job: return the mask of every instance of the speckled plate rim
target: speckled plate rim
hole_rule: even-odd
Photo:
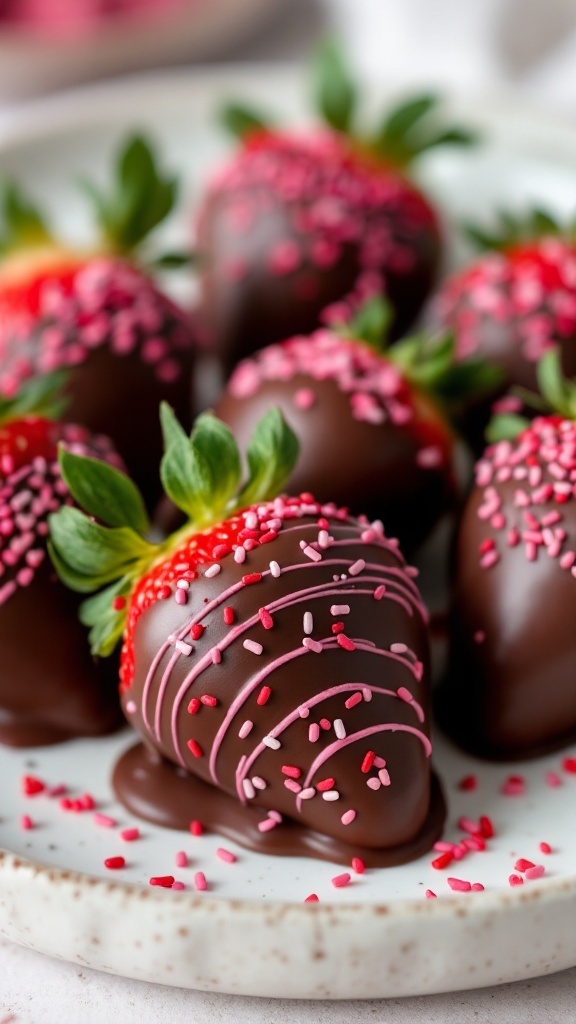
[[[576,878],[548,879],[521,890],[483,892],[480,897],[454,897],[435,900],[407,900],[400,903],[297,904],[268,899],[264,905],[254,900],[221,898],[145,888],[49,867],[4,851],[0,852],[0,935],[49,955],[111,973],[180,987],[267,997],[340,999],[397,997],[467,989],[540,976],[576,965]],[[142,935],[147,933],[157,945],[158,955],[141,957]],[[53,924],[64,911],[67,920],[64,936]],[[463,968],[461,952],[465,944],[467,966]],[[554,916],[554,930],[545,927],[550,916]],[[500,967],[502,951],[506,950],[505,967]]]
[[[454,896],[437,900],[409,899],[400,902],[295,904],[275,900],[257,901],[170,892],[97,878],[84,873],[51,867],[0,849],[0,935],[54,957],[128,977],[189,988],[268,997],[325,998],[378,998],[461,990],[534,977],[576,965],[576,875],[545,879],[524,889],[487,891],[476,897]],[[0,116],[0,154],[23,145],[61,137],[92,124],[118,126],[130,119],[151,121],[176,93],[179,105],[202,103],[237,88],[260,95],[263,85],[298,90],[299,81],[292,66],[223,65],[186,72],[158,72],[82,88],[27,104]],[[576,131],[568,118],[535,109],[511,93],[491,98],[462,95],[449,101],[453,111],[465,111],[472,121],[498,131],[512,131],[532,146],[534,139],[564,162],[576,160]],[[138,952],[143,930],[158,938],[158,956],[143,959]],[[65,936],[53,923],[65,913],[67,928]],[[405,83],[395,81],[393,90],[380,83],[379,94],[402,89]],[[462,969],[462,945],[467,947],[467,969]],[[503,950],[507,952],[503,970],[499,964]],[[127,908],[138,905],[138,912],[131,915]],[[418,937],[414,936],[414,920],[418,920]],[[545,925],[553,917],[554,929]]]

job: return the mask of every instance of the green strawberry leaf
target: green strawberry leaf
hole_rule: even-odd
[[[423,332],[395,343],[388,352],[389,358],[403,373],[409,381],[437,398],[449,412],[465,400],[490,394],[498,389],[504,380],[501,369],[476,357],[459,361],[455,354],[455,337],[451,332],[436,335]]]
[[[344,133],[351,133],[358,96],[358,90],[351,76],[341,48],[334,39],[327,39],[322,43],[317,52],[313,67],[314,87],[314,104],[323,119],[331,128]]]
[[[403,167],[428,150],[442,146],[470,146],[477,142],[476,132],[457,126],[443,128],[438,126],[438,111],[440,99],[436,93],[423,93],[408,97],[384,116],[380,125],[369,142],[371,148],[379,156]]]
[[[101,582],[110,582],[125,574],[141,559],[149,555],[155,548],[128,527],[104,527],[95,522],[78,509],[70,506],[64,506],[50,516],[49,521],[52,545],[57,554],[75,574],[96,579],[99,583],[91,589],[97,589]]]
[[[352,339],[359,339],[378,352],[384,351],[387,346],[388,334],[394,315],[392,306],[384,296],[377,295],[368,299],[358,310],[349,324],[345,325],[343,330],[339,332]]]
[[[168,215],[173,209],[177,199],[178,185],[174,177],[164,175],[160,170],[150,142],[140,135],[133,135],[125,144],[118,155],[113,186],[107,194],[88,181],[82,182],[85,191],[91,199],[104,242],[114,251],[123,254],[132,253]]]
[[[69,401],[63,395],[64,388],[69,376],[69,371],[55,371],[55,372],[32,378],[24,383],[17,394],[11,398],[0,397],[0,423],[28,416],[37,416],[48,419],[58,419],[65,409]]]
[[[272,124],[265,116],[243,104],[232,102],[224,104],[220,112],[219,119],[223,126],[231,135],[240,140],[244,140],[255,134],[272,130]]]
[[[0,197],[0,220],[3,229],[0,233],[0,254],[4,255],[31,246],[50,244],[53,240],[46,223],[40,212],[14,182],[9,181],[3,185]]]
[[[506,440],[515,440],[523,430],[530,426],[530,420],[520,415],[511,413],[502,413],[493,416],[490,421],[486,429],[485,434],[486,441],[491,444]]]
[[[152,270],[170,270],[187,269],[195,266],[198,261],[198,253],[191,251],[169,251],[155,257],[147,262],[147,266]]]
[[[572,227],[568,225],[563,226],[550,212],[536,205],[521,214],[514,214],[506,210],[497,210],[494,227],[490,229],[471,223],[463,223],[464,234],[476,249],[481,252],[494,250],[503,251],[547,237],[564,237],[568,240],[572,240]]]
[[[103,461],[76,455],[66,450],[65,446],[60,445],[59,460],[62,475],[74,499],[84,510],[109,527],[130,527],[139,534],[145,534],[149,529],[150,525],[143,499],[137,487],[127,475]]]
[[[68,563],[65,554],[62,558],[53,542],[49,540],[48,545],[49,555],[60,579],[68,588],[76,592],[83,593],[92,593],[100,587],[108,583],[108,578],[105,574],[101,576],[95,573],[91,575],[86,575],[73,569]]]
[[[216,518],[222,514],[237,491],[241,481],[242,469],[239,451],[235,441],[228,427],[210,413],[203,413],[196,421],[191,439],[196,450],[200,452],[209,468],[211,479],[210,492],[211,496],[210,503],[212,515]]]
[[[576,383],[565,377],[562,368],[560,350],[555,347],[546,352],[539,361],[537,367],[537,378],[539,390],[542,396],[550,406],[553,411],[569,418],[576,416]]]
[[[249,444],[247,452],[247,459],[249,471],[249,479],[239,495],[236,504],[238,509],[273,497],[281,492],[295,465],[299,454],[299,443],[296,436],[287,424],[278,408],[274,406],[263,418],[256,427]]]
[[[210,518],[212,476],[209,465],[199,449],[197,449],[190,439],[184,436],[171,438],[161,462],[160,475],[165,492],[175,505],[197,526],[208,524]]]

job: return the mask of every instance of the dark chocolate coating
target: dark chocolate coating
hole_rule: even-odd
[[[278,406],[300,441],[300,455],[287,485],[292,493],[313,492],[321,500],[333,500],[356,514],[365,513],[370,519],[381,519],[389,536],[398,537],[403,548],[410,551],[423,541],[451,503],[454,493],[451,467],[445,463],[434,467],[424,467],[418,464],[417,455],[423,444],[422,433],[415,432],[410,424],[397,426],[389,421],[377,424],[354,418],[349,397],[334,380],[317,381],[300,374],[289,380],[262,381],[256,393],[245,398],[237,397],[227,388],[215,406],[215,414],[228,425],[238,442],[240,450],[245,450],[256,424],[272,406]],[[430,443],[435,444],[442,433],[443,448],[447,440],[447,430],[431,403],[421,397],[422,431],[430,427]],[[316,397],[314,406],[303,410],[295,404],[294,397],[300,388],[312,388]]]
[[[479,563],[479,546],[485,538],[496,534],[476,513],[484,498],[477,486],[472,492],[463,513],[456,540],[454,587],[450,625],[449,665],[446,678],[436,693],[436,710],[441,724],[460,745],[480,756],[497,759],[511,759],[532,756],[563,746],[576,736],[576,579],[541,548],[535,561],[528,561],[523,543],[505,549],[496,565],[483,569]],[[509,526],[516,522],[520,530],[526,530],[521,511],[513,505],[517,481],[498,484]],[[572,502],[562,505],[563,527],[569,535],[567,550],[576,537],[576,505]]]
[[[212,186],[200,211],[197,244],[202,257],[200,265],[202,318],[209,341],[221,357],[227,372],[240,360],[267,345],[299,333],[310,333],[323,321],[324,311],[354,294],[359,280],[367,269],[380,275],[379,290],[385,290],[395,312],[391,337],[401,337],[416,318],[437,277],[442,243],[436,216],[422,195],[406,180],[401,180],[398,172],[372,166],[371,174],[391,183],[380,205],[347,203],[340,195],[338,216],[378,228],[386,242],[380,259],[372,258],[368,268],[360,250],[365,233],[360,226],[360,238],[339,242],[338,255],[328,266],[314,258],[314,243],[316,239],[332,241],[333,230],[329,224],[313,233],[300,225],[323,201],[332,202],[333,177],[337,179],[342,154],[340,150],[334,155],[334,174],[324,153],[308,152],[301,142],[283,144],[276,155],[273,141],[270,155],[277,156],[279,167],[295,153],[323,180],[316,195],[301,194],[289,200],[280,196],[275,181],[232,186],[226,182]],[[277,246],[294,245],[300,255],[293,268],[281,273],[270,269],[270,257]],[[234,210],[240,202],[253,208],[254,214],[245,225],[234,223]],[[357,194],[370,191],[362,169],[356,182],[353,165],[346,168]],[[248,166],[250,154],[243,156]]]
[[[153,603],[138,619],[134,636],[135,674],[121,700],[129,721],[161,757],[222,792],[214,799],[209,824],[249,846],[274,852],[307,853],[338,861],[344,849],[369,850],[376,863],[396,863],[429,848],[440,830],[444,811],[436,789],[432,798],[428,720],[429,656],[425,615],[418,592],[396,549],[384,540],[359,541],[364,528],[352,520],[330,520],[330,531],[336,541],[314,562],[302,551],[300,543],[317,544],[317,516],[286,521],[277,538],[250,551],[243,566],[230,555],[221,559],[221,571],[211,578],[203,574],[190,584],[188,605],[179,605],[173,597]],[[203,815],[207,799],[204,788],[179,782],[161,761],[156,768],[139,752],[122,759],[113,776],[116,792],[131,810],[174,828]],[[301,826],[272,841],[262,839],[255,824],[271,809]],[[298,788],[309,789],[328,777],[338,796],[325,801],[320,790],[301,800],[285,783],[292,778],[282,766],[297,767]],[[385,760],[391,783],[372,789],[366,784],[371,775],[378,779],[378,767],[363,772],[361,765],[369,749]],[[190,639],[187,629],[194,619],[206,629],[187,656],[174,648],[176,638]],[[324,646],[320,654],[303,646],[305,611],[313,612],[313,638]],[[341,618],[356,649],[346,650],[339,643],[331,626]],[[332,579],[363,558],[367,565],[337,582]],[[189,710],[191,699],[214,698],[217,704]],[[273,618],[273,628],[265,628],[258,613],[265,606]],[[248,793],[243,786],[256,776],[267,784]],[[262,739],[277,731],[280,749],[271,749]],[[263,573],[261,581],[241,586],[244,574]],[[234,609],[235,625],[224,625],[224,606]],[[271,558],[283,568],[278,578],[268,570]],[[266,703],[257,703],[263,684],[271,690]],[[244,646],[245,639],[263,646],[260,655]],[[374,590],[386,580],[386,594],[375,600]],[[214,664],[211,653],[218,645],[222,663]],[[361,694],[348,709],[344,702],[355,694]],[[397,655],[389,650],[393,644],[405,645]],[[316,723],[318,737],[310,740],[310,727]],[[352,809],[351,821],[342,823],[341,816]],[[350,612],[331,611],[346,602]],[[244,826],[241,798],[248,803]],[[344,737],[338,733],[337,719],[344,726]],[[239,735],[248,721],[249,733]],[[317,724],[327,720],[327,730]]]
[[[78,736],[93,736],[109,732],[120,726],[121,717],[117,693],[117,662],[114,658],[108,663],[97,663],[90,657],[85,628],[78,619],[79,598],[60,583],[50,563],[45,561],[37,571],[29,588],[20,587],[0,609],[0,646],[2,661],[0,676],[0,743],[16,747],[47,745]]]

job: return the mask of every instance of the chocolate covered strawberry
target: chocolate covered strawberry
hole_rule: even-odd
[[[477,360],[454,367],[451,338],[435,336],[407,338],[383,352],[387,310],[381,300],[373,299],[364,305],[352,323],[344,328],[323,329],[266,348],[237,366],[215,410],[243,445],[260,416],[271,405],[278,405],[302,444],[301,456],[288,485],[294,493],[312,489],[320,500],[332,499],[356,512],[382,519],[389,533],[410,550],[423,540],[454,500],[456,489],[454,473],[455,440],[443,402],[452,392],[462,393],[474,379],[481,384],[486,374]]]
[[[203,321],[209,340],[228,368],[263,346],[351,315],[360,303],[372,294],[385,291],[395,311],[393,334],[400,337],[417,315],[436,278],[441,251],[441,234],[436,210],[409,175],[409,166],[420,154],[437,145],[469,143],[470,134],[459,129],[443,130],[436,121],[436,96],[414,96],[383,117],[375,132],[365,137],[356,126],[357,92],[339,53],[330,45],[324,49],[319,64],[317,103],[324,127],[305,130],[278,129],[240,106],[227,108],[226,121],[241,139],[240,147],[212,177],[198,216],[198,229]]]
[[[539,363],[540,390],[558,412],[529,421],[506,415],[492,425],[492,431],[505,437],[489,446],[476,466],[476,481],[463,512],[456,542],[449,673],[438,695],[438,710],[442,723],[460,744],[484,756],[507,758],[528,756],[561,746],[576,735],[576,491],[576,387],[562,379],[558,354],[552,350]]]
[[[442,800],[431,772],[428,706],[429,665],[426,614],[410,567],[379,524],[353,518],[333,504],[320,504],[310,495],[269,500],[293,466],[298,442],[275,409],[259,424],[248,449],[249,480],[239,491],[241,468],[238,450],[227,428],[210,414],[200,417],[189,440],[165,406],[163,416],[167,447],[161,474],[169,496],[190,519],[181,530],[158,547],[143,539],[134,486],[114,471],[63,452],[62,471],[78,501],[107,526],[66,508],[51,518],[53,556],[64,580],[84,591],[109,585],[84,605],[82,619],[92,625],[92,648],[106,654],[123,631],[121,686],[124,711],[145,742],[124,755],[115,768],[113,786],[132,812],[170,827],[187,828],[194,818],[250,847],[274,853],[303,853],[347,863],[354,854],[373,864],[396,863],[416,856],[431,846],[442,825]]]
[[[559,346],[564,373],[576,374],[576,237],[573,227],[564,229],[547,213],[537,210],[522,220],[503,215],[499,230],[489,233],[475,229],[468,230],[485,251],[474,262],[447,278],[436,296],[431,312],[431,320],[435,326],[454,333],[456,358],[479,356],[501,369],[502,379],[492,398],[512,385],[535,388],[537,361],[554,346]],[[489,419],[489,402],[473,408],[473,416],[468,425],[476,438]]]
[[[119,709],[113,686],[113,670],[103,671],[90,657],[78,617],[78,601],[59,581],[47,555],[48,516],[72,501],[58,465],[58,445],[73,453],[122,465],[110,441],[102,436],[94,437],[83,427],[54,420],[51,415],[58,411],[57,393],[61,382],[56,375],[30,382],[13,401],[0,400],[0,742],[17,747],[49,743],[78,735],[95,735],[112,729],[119,722]]]
[[[133,138],[120,153],[114,189],[108,197],[91,188],[101,237],[93,249],[81,251],[56,240],[40,215],[13,185],[5,190],[0,233],[0,396],[16,396],[25,381],[34,375],[64,368],[70,371],[67,387],[70,417],[97,432],[105,431],[114,437],[127,464],[150,501],[158,495],[158,480],[149,468],[161,457],[161,439],[155,415],[149,415],[163,397],[171,402],[183,418],[190,418],[191,369],[194,343],[186,315],[161,290],[136,256],[148,235],[172,209],[176,194],[175,182],[158,171],[150,149],[142,139]]]

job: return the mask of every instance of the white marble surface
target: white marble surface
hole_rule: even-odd
[[[545,103],[576,111],[576,78],[573,73],[576,50],[576,5],[570,0],[436,0],[433,4],[426,0],[286,0],[282,8],[251,41],[226,57],[265,59],[302,56],[326,27],[334,27],[346,38],[354,60],[371,73],[406,80],[415,77],[478,90],[513,84]],[[191,1024],[219,1024],[223,1021],[305,1024],[361,1024],[385,1019],[388,1024],[467,1024],[488,1021],[498,1024],[573,1024],[576,1019],[576,969],[530,981],[483,990],[400,1000],[336,1002],[273,1001],[177,990],[113,977],[47,958],[24,948],[0,941],[0,1024],[100,1024],[111,1019],[123,1024]],[[0,113],[9,109],[7,98],[0,95]]]

